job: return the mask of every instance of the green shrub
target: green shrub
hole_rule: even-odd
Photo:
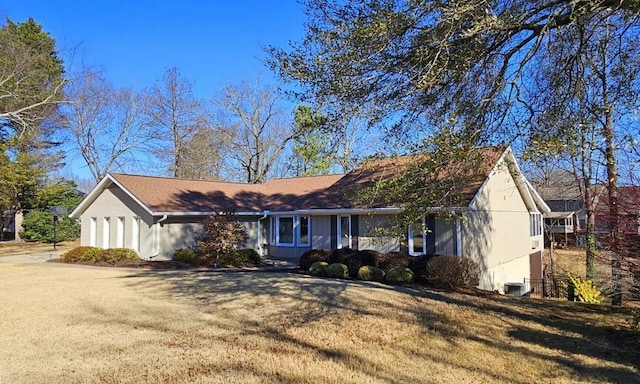
[[[111,264],[116,264],[136,261],[141,259],[138,255],[134,250],[126,248],[112,248],[110,249],[103,249],[100,253],[96,254],[96,261],[102,261]]]
[[[308,270],[311,275],[318,276],[326,276],[326,268],[329,264],[326,262],[322,261],[319,261],[312,263]]]
[[[434,286],[444,288],[474,287],[479,284],[480,272],[480,267],[476,262],[467,257],[453,256],[433,256],[427,263],[425,273],[425,278],[426,282]]]
[[[75,263],[79,261],[85,261],[85,254],[91,254],[98,253],[102,250],[100,248],[87,246],[79,246],[68,251],[61,255],[60,260],[64,262],[71,263]]]
[[[590,304],[600,304],[601,300],[601,292],[597,288],[594,283],[590,280],[583,280],[579,278],[575,278],[569,273],[568,275],[569,279],[569,283],[570,287],[572,287],[568,290],[573,292],[573,297],[574,301],[577,301]]]
[[[415,274],[416,280],[422,282],[426,282],[426,269],[429,261],[435,257],[438,257],[438,255],[422,255],[418,256],[408,256],[409,262],[408,268],[412,270]]]
[[[389,253],[381,255],[379,262],[377,266],[382,270],[387,271],[395,267],[401,266],[402,267],[409,267],[410,260],[410,256],[408,254],[401,252],[389,252]]]
[[[349,275],[356,279],[359,269],[364,266],[377,266],[382,254],[376,251],[370,250],[362,250],[350,254],[345,258],[344,263],[349,269]]]
[[[61,261],[69,263],[86,262],[94,262],[92,263],[104,262],[112,264],[116,264],[130,262],[140,260],[140,259],[137,253],[131,249],[123,248],[107,249],[103,249],[95,247],[81,246],[68,251],[61,256]]]
[[[189,264],[193,266],[198,266],[200,261],[196,253],[189,249],[179,249],[174,252],[173,260],[182,263]]]
[[[219,267],[232,266],[240,267],[241,266],[255,266],[259,265],[260,261],[260,256],[255,250],[251,249],[238,249],[240,250],[235,250],[219,255],[214,261]]]
[[[385,281],[389,283],[395,284],[400,283],[411,283],[414,278],[414,273],[408,268],[399,266],[391,269],[386,273],[385,277]]]
[[[348,273],[348,268],[345,264],[339,263],[335,263],[328,265],[326,268],[326,273],[328,277],[335,278],[346,278],[350,275]]]
[[[358,270],[357,277],[358,279],[366,281],[376,281],[380,282],[384,281],[385,277],[385,272],[381,269],[374,266],[370,266],[363,266]]]
[[[311,265],[315,262],[327,262],[328,260],[329,251],[320,249],[313,249],[308,251],[307,251],[301,255],[299,262],[299,268],[304,271],[308,271]]]
[[[86,247],[88,248],[85,252],[81,254],[79,261],[84,262],[91,262],[102,261],[101,256],[103,249],[95,247]]]
[[[250,266],[256,266],[260,265],[261,259],[259,254],[256,250],[249,248],[244,249],[240,249],[235,251],[239,258],[239,262],[243,265]]]
[[[328,259],[326,260],[329,264],[338,263],[344,263],[347,257],[356,252],[356,251],[350,248],[346,247],[344,248],[336,249],[331,251],[328,256]]]

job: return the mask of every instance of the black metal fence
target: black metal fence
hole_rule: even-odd
[[[569,280],[566,278],[556,278],[554,279],[549,277],[542,279],[524,279],[524,286],[525,292],[522,292],[524,296],[540,298],[567,298],[567,290],[570,284]]]

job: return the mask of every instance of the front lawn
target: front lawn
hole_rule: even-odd
[[[625,309],[580,305],[575,303],[506,297],[490,294],[481,296],[389,286],[377,283],[317,278],[295,274],[256,272],[141,271],[58,264],[0,266],[1,315],[0,320],[0,383],[63,383],[74,382],[109,383],[174,382],[197,383],[419,383],[639,383],[640,346],[637,335],[630,330]]]

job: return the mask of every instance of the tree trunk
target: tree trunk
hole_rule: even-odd
[[[622,260],[623,256],[620,244],[620,232],[617,183],[617,166],[615,156],[615,145],[613,141],[614,137],[612,118],[610,109],[606,111],[604,133],[606,148],[605,155],[607,174],[608,210],[609,244],[609,248],[612,254],[611,260],[613,292],[612,299],[612,305],[622,306]]]

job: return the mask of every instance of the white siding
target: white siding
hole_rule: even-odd
[[[506,282],[520,282],[529,277],[529,255],[531,248],[529,221],[529,212],[519,192],[514,180],[503,161],[497,169],[496,173],[490,177],[478,196],[474,204],[470,206],[462,225],[462,255],[470,257],[479,263],[482,271],[480,287],[488,290],[503,289]]]

